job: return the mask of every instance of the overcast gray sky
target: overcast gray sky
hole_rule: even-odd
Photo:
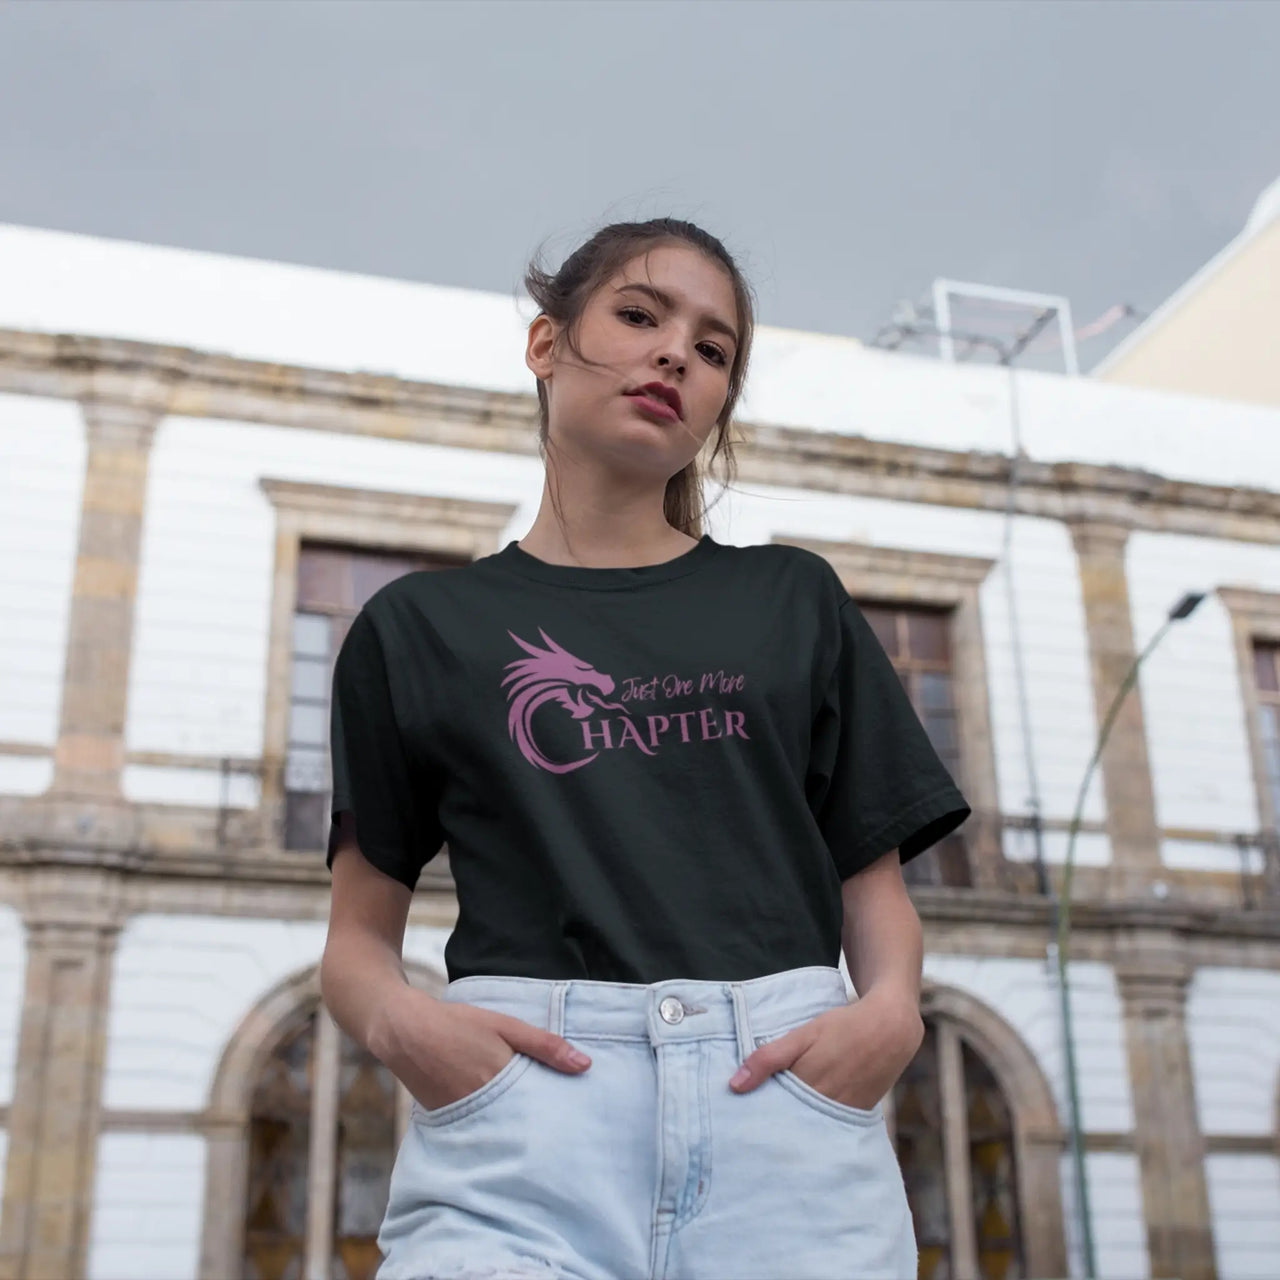
[[[902,298],[921,297],[937,275],[1068,295],[1081,323],[1121,300],[1151,309],[1239,230],[1255,197],[1280,171],[1280,2],[1087,2],[696,0],[342,3],[0,0],[0,220],[510,293],[530,253],[545,237],[556,260],[599,221],[675,212],[721,236],[753,277],[765,323],[871,338]],[[1125,329],[1081,348],[1087,366]]]

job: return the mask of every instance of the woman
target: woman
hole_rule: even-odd
[[[603,228],[552,274],[531,267],[525,283],[541,310],[528,328],[526,362],[537,380],[545,477],[542,505],[527,536],[465,567],[410,575],[377,592],[354,622],[334,669],[332,911],[322,970],[323,997],[337,1022],[397,1075],[415,1099],[380,1236],[383,1280],[478,1277],[577,1280],[915,1277],[916,1249],[904,1189],[879,1104],[920,1045],[921,930],[899,867],[959,825],[970,811],[928,741],[884,652],[826,560],[794,546],[722,546],[702,530],[701,460],[731,453],[727,432],[747,367],[753,324],[751,293],[721,242],[688,222],[664,219]],[[460,913],[444,954],[450,984],[439,999],[408,986],[400,957],[412,886],[447,838]],[[850,1003],[838,964],[842,945],[858,998]]]

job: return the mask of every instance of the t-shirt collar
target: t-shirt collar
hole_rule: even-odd
[[[696,545],[668,560],[654,564],[631,567],[594,567],[554,564],[542,560],[525,551],[513,540],[491,558],[496,566],[530,579],[556,585],[600,589],[625,589],[674,580],[704,567],[720,548],[709,534],[703,534]]]

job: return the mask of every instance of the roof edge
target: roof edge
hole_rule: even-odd
[[[1088,377],[1102,377],[1163,325],[1173,313],[1198,291],[1274,221],[1280,217],[1280,177],[1266,187],[1254,203],[1243,228],[1148,316],[1144,321],[1103,356],[1088,372]]]

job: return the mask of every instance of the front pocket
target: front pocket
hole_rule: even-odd
[[[415,1100],[411,1117],[419,1124],[434,1127],[450,1124],[484,1110],[514,1085],[534,1062],[532,1057],[518,1051],[493,1077],[478,1088],[458,1099],[439,1108],[427,1109]]]
[[[878,1103],[871,1109],[857,1108],[830,1098],[803,1080],[792,1070],[785,1069],[775,1072],[772,1078],[808,1108],[848,1124],[870,1126],[881,1122],[883,1115],[882,1103]],[[755,1041],[757,1049],[774,1037],[757,1037]]]
[[[847,1123],[863,1126],[876,1125],[882,1118],[883,1112],[881,1103],[869,1110],[854,1107],[830,1098],[814,1088],[790,1070],[786,1069],[775,1073],[774,1077],[779,1083],[808,1107]]]

